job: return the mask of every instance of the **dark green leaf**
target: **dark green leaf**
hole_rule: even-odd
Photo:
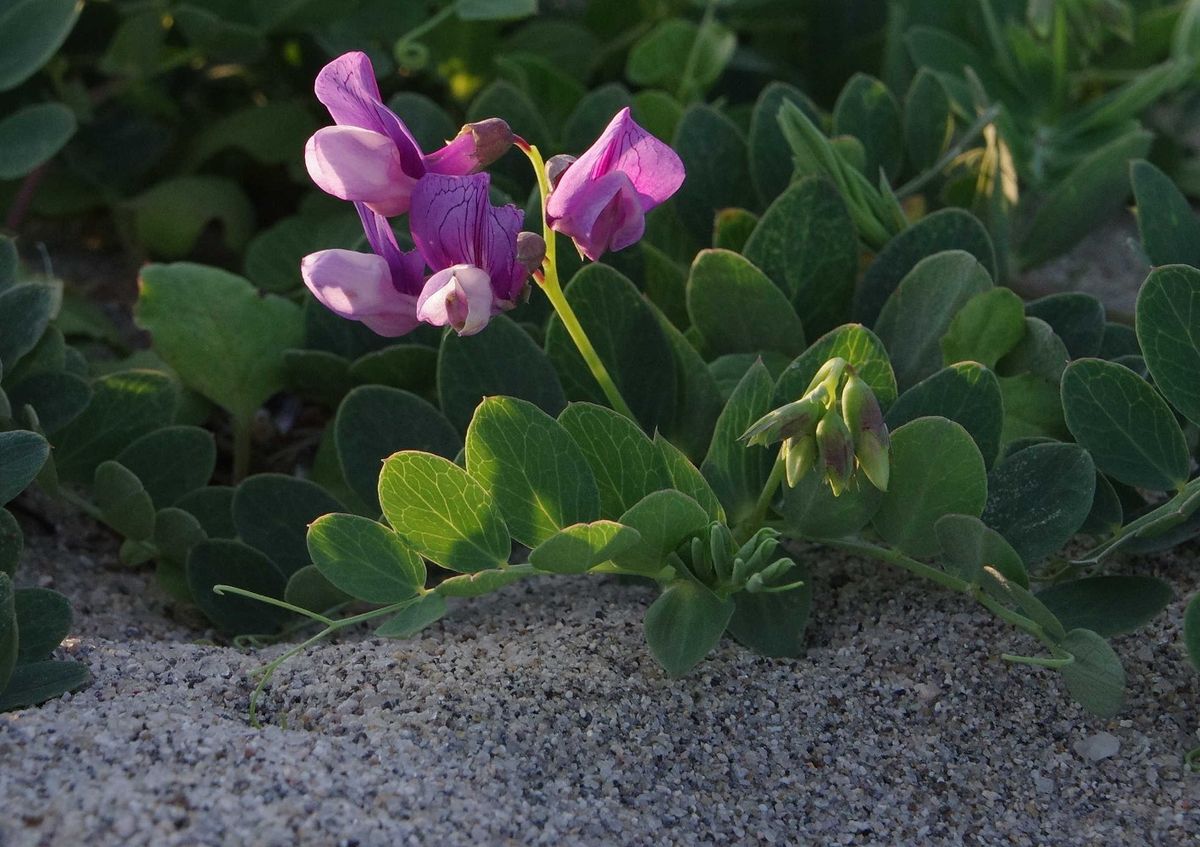
[[[7,390],[11,406],[16,410],[30,404],[35,410],[44,432],[53,434],[62,428],[85,410],[92,398],[92,389],[83,377],[63,371],[46,371],[33,374]]]
[[[4,692],[17,661],[19,636],[15,608],[14,590],[11,579],[6,573],[0,573],[0,693]]]
[[[692,498],[704,508],[712,521],[725,522],[726,518],[724,510],[712,488],[699,470],[682,451],[660,434],[656,432],[654,442],[661,453],[675,489]]]
[[[1174,596],[1170,585],[1155,577],[1134,575],[1106,575],[1067,582],[1052,586],[1037,593],[1038,599],[1057,616],[1067,629],[1090,629],[1105,639],[1135,631],[1148,623],[1166,608]]]
[[[949,365],[966,361],[978,362],[989,368],[995,368],[998,361],[1012,350],[1022,339],[1026,332],[1025,307],[1020,297],[1008,288],[994,288],[976,295],[966,302],[954,317],[941,340],[943,363]]]
[[[719,78],[730,60],[737,45],[736,35],[724,26],[708,19],[702,26],[686,19],[672,18],[661,22],[634,44],[629,53],[625,73],[630,82],[642,87],[656,87],[678,92],[684,101],[701,94]]]
[[[1063,374],[1062,399],[1066,422],[1076,440],[1090,452],[1098,468],[1112,478],[1134,486],[1160,491],[1178,488],[1188,480],[1190,462],[1186,442],[1173,413],[1159,394],[1141,378],[1120,365],[1096,359],[1084,359],[1072,363]]]
[[[0,179],[9,180],[21,178],[48,161],[59,152],[75,132],[77,124],[74,113],[64,105],[50,102],[27,106],[0,120],[0,151],[4,152],[0,163]]]
[[[231,250],[240,251],[254,232],[254,207],[240,185],[231,179],[207,175],[181,175],[162,181],[123,204],[133,215],[134,228],[138,241],[156,256],[168,259],[183,258],[192,252],[205,229],[215,222],[220,223],[225,245]],[[196,297],[199,302],[193,309],[205,310],[207,297]]]
[[[461,20],[473,21],[510,20],[537,14],[538,8],[538,0],[454,0],[456,13]]]
[[[375,632],[376,636],[398,639],[405,639],[413,636],[445,615],[447,610],[446,601],[441,593],[429,593],[386,620]]]
[[[1189,603],[1185,612],[1183,625],[1185,645],[1193,666],[1200,671],[1200,593],[1197,593]]]
[[[1167,175],[1148,162],[1139,159],[1131,164],[1131,180],[1136,200],[1138,222],[1144,249],[1152,264],[1156,266],[1179,264],[1200,267],[1200,222],[1188,201]]]
[[[72,29],[80,10],[77,0],[10,0],[0,7],[0,91],[6,91],[15,87],[31,76],[52,57]]]
[[[190,492],[179,499],[175,506],[193,515],[201,525],[208,537],[215,538],[234,539],[237,535],[237,529],[233,521],[232,506],[236,489],[228,486],[208,486]]]
[[[4,573],[10,577],[14,574],[23,549],[23,535],[20,526],[9,510],[0,508],[0,573]]]
[[[708,655],[717,645],[734,612],[734,601],[727,598],[722,600],[701,584],[690,580],[677,580],[671,584],[647,610],[644,623],[646,641],[654,657],[669,675],[675,677],[683,676]]]
[[[87,685],[90,679],[89,671],[82,663],[73,661],[47,660],[19,665],[9,679],[7,687],[0,691],[0,712],[37,705],[71,691],[77,690]]]
[[[856,320],[873,325],[885,303],[902,281],[923,259],[944,251],[961,250],[969,253],[982,263],[993,279],[996,272],[996,261],[991,239],[983,225],[976,217],[960,209],[944,209],[922,219],[891,240],[867,270],[856,293],[854,311]]]
[[[215,585],[227,584],[270,597],[283,598],[288,580],[271,559],[254,548],[238,541],[222,539],[209,539],[196,544],[189,553],[186,565],[187,582],[195,603],[217,628],[229,634],[274,633],[290,619],[291,613],[277,607],[254,600],[229,594],[219,595],[212,590]]]
[[[395,532],[375,521],[359,516],[344,514],[327,514],[312,522],[307,534],[307,549],[313,562],[325,578],[339,589],[356,598],[379,605],[398,603],[416,596],[424,587],[426,575],[424,562]]]
[[[450,332],[444,336],[438,358],[438,396],[442,411],[460,432],[465,432],[474,411],[484,397],[502,395],[519,398],[533,403],[551,416],[557,416],[567,403],[559,379],[546,355],[526,332],[505,316],[496,316],[484,332],[471,336],[459,336]]]
[[[566,296],[601,360],[646,432],[668,427],[674,412],[677,390],[674,352],[653,311],[630,281],[612,268],[601,264],[591,264],[581,270],[565,289]],[[557,315],[552,319],[547,332],[546,349],[559,374],[568,397],[607,405],[606,398]]]
[[[96,468],[93,495],[104,521],[110,526],[128,539],[142,541],[149,540],[153,533],[156,510],[153,501],[136,475],[117,461],[111,460],[102,463]]]
[[[746,519],[753,509],[770,473],[775,454],[762,446],[749,447],[739,439],[753,423],[771,410],[774,387],[767,368],[758,361],[745,375],[718,420],[710,448],[700,468],[717,495],[734,525]]]
[[[641,537],[638,544],[617,557],[616,561],[622,568],[653,575],[664,567],[668,556],[685,541],[708,526],[710,520],[703,507],[689,497],[675,490],[664,490],[649,495],[621,516],[619,523],[637,531]]]
[[[918,173],[926,171],[934,166],[948,147],[953,134],[954,124],[950,108],[950,102],[945,90],[935,74],[927,68],[921,68],[915,76],[907,93],[904,106],[904,131],[905,145],[912,168]]]
[[[66,597],[59,592],[43,588],[27,588],[14,591],[14,602],[18,634],[18,663],[22,664],[46,659],[70,633],[73,617],[70,604]]]
[[[680,219],[688,231],[702,244],[710,243],[716,212],[731,207],[746,208],[753,205],[745,139],[736,125],[714,108],[698,103],[685,112],[676,131],[673,146],[683,162],[688,175],[673,201]]]
[[[788,529],[804,537],[816,539],[842,537],[855,534],[868,525],[879,507],[884,495],[859,473],[839,496],[835,496],[821,473],[809,473],[793,488],[785,488],[779,512]]]
[[[172,426],[157,430],[141,437],[129,445],[118,454],[116,460],[136,475],[158,508],[174,505],[184,494],[207,484],[215,468],[216,458],[215,442],[212,434],[198,427],[186,426]]]
[[[379,480],[379,499],[387,521],[406,543],[423,556],[451,570],[468,573],[496,568],[507,563],[511,549],[510,535],[498,508],[487,490],[464,470],[447,459],[426,453],[407,451],[394,454],[385,461]]]
[[[805,347],[803,326],[785,295],[770,279],[742,256],[725,250],[705,250],[700,253],[692,266],[687,289],[687,308],[693,324],[703,337],[706,349],[713,355],[775,351],[792,356],[798,355]]]
[[[54,310],[56,298],[52,286],[39,283],[23,283],[0,290],[0,363],[6,376],[12,373],[19,360],[35,347],[45,331]]]
[[[1118,657],[1109,644],[1099,635],[1087,629],[1074,629],[1067,633],[1059,646],[1074,656],[1074,661],[1059,670],[1071,696],[1089,711],[1101,717],[1114,717],[1124,705],[1125,672]]]
[[[23,491],[35,478],[49,455],[49,445],[43,437],[37,433],[23,430],[0,432],[0,505],[7,503]]]
[[[462,447],[462,441],[456,430],[437,409],[421,398],[402,390],[380,386],[362,386],[349,393],[338,410],[334,425],[338,456],[347,485],[369,506],[378,508],[377,489],[381,464],[387,457],[400,450],[421,450],[452,459]]]
[[[318,485],[308,480],[281,474],[268,473],[251,476],[238,487],[232,502],[232,517],[241,540],[270,557],[283,575],[288,577],[310,563],[309,546],[305,543],[308,526],[318,517],[341,510],[341,504]]]
[[[1105,309],[1100,300],[1091,295],[1079,292],[1063,292],[1044,297],[1027,304],[1027,316],[1045,321],[1064,343],[1071,359],[1095,356],[1099,354],[1105,330]]]
[[[1158,388],[1175,407],[1194,423],[1200,424],[1200,284],[1200,269],[1182,266],[1158,268],[1150,274],[1139,295],[1137,306],[1137,336],[1148,367]]]
[[[599,516],[612,519],[618,517],[649,494],[671,486],[671,477],[661,453],[634,422],[607,408],[587,403],[575,403],[568,406],[559,417],[559,422],[578,446],[597,483],[599,494]],[[586,476],[577,471],[565,477],[576,486]]]
[[[890,361],[882,343],[871,331],[860,325],[850,324],[835,329],[816,341],[779,376],[772,405],[779,406],[799,399],[822,366],[831,358],[841,357],[854,367],[858,375],[870,386],[882,408],[886,411],[897,398],[897,385]]]
[[[787,101],[795,104],[813,120],[817,119],[817,108],[802,91],[786,83],[774,80],[764,88],[755,104],[750,123],[749,140],[750,171],[760,202],[766,206],[787,189],[792,179],[794,168],[792,151],[779,126],[778,115],[783,102]],[[766,266],[747,254],[757,264],[767,270]]]
[[[1006,538],[1026,562],[1032,565],[1059,551],[1079,531],[1091,510],[1095,484],[1095,467],[1087,451],[1074,444],[1047,443],[1035,445],[1004,458],[989,474],[987,505],[982,516],[983,521]]]
[[[937,521],[947,514],[981,515],[987,500],[987,477],[983,459],[969,433],[958,424],[943,418],[931,417],[909,422],[892,433],[891,477],[889,489],[872,521],[874,528],[886,540],[913,556],[935,555],[939,546],[934,529]]]
[[[1000,448],[1004,409],[1000,383],[991,371],[975,362],[964,362],[939,371],[906,391],[889,410],[886,416],[887,427],[894,429],[919,417],[940,416],[959,423],[970,433],[989,468],[997,457]]]
[[[577,156],[583,152],[597,139],[612,119],[621,109],[633,105],[633,96],[621,83],[607,83],[588,92],[578,103],[564,124],[562,133],[564,152]]]
[[[465,449],[468,472],[488,491],[514,538],[529,547],[535,547],[565,527],[600,517],[602,500],[585,454],[566,428],[532,403],[512,397],[490,397],[481,404],[468,429]]]
[[[335,586],[324,576],[316,565],[308,565],[294,573],[289,579],[284,597],[286,602],[319,614],[327,612],[351,601],[352,597]]]
[[[1026,567],[1021,557],[1005,539],[1002,535],[986,525],[977,517],[959,514],[949,514],[939,519],[935,525],[940,553],[939,558],[944,570],[966,582],[979,585],[983,577],[985,567],[993,568],[1005,578],[1026,589],[1029,583]]]
[[[836,103],[833,115],[833,130],[835,135],[850,135],[862,142],[866,155],[863,171],[872,183],[877,182],[881,169],[890,181],[897,176],[904,162],[904,152],[901,110],[895,98],[880,80],[858,72],[844,87]]]
[[[808,574],[806,567],[790,572],[789,581],[804,579],[804,584],[789,591],[777,593],[756,593],[740,592],[734,595],[735,610],[727,625],[728,632],[739,642],[759,655],[776,658],[789,658],[802,656],[804,652],[804,634],[809,620],[812,602],[812,586],[807,582]]]

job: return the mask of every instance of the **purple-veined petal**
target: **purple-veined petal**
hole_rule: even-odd
[[[329,111],[336,124],[373,130],[389,137],[395,144],[404,170],[411,177],[418,178],[425,173],[421,149],[403,122],[399,117],[384,105],[370,60],[365,53],[354,51],[342,55],[329,62],[318,74],[314,88],[317,98]]]
[[[383,216],[371,210],[361,203],[355,203],[368,242],[374,252],[386,260],[390,268],[394,287],[401,293],[416,296],[421,292],[424,284],[424,261],[417,251],[404,252],[400,249],[388,220]]]
[[[516,254],[516,238],[523,221],[523,212],[512,205],[493,207],[488,197],[490,179],[486,172],[468,176],[425,175],[413,190],[410,223],[414,243],[430,268],[436,271],[458,264],[469,264],[484,269],[498,286],[509,289],[518,264]]]
[[[424,322],[437,326],[450,326],[460,335],[472,335],[485,328],[493,312],[493,293],[491,281],[488,274],[480,268],[467,264],[458,264],[434,274],[428,281],[417,302],[416,316]]]
[[[311,178],[323,190],[339,199],[362,202],[378,213],[387,216],[401,215],[408,210],[410,194],[416,181],[405,173],[395,144],[386,136],[372,130],[349,126],[334,126],[320,129],[309,140],[305,149],[305,162]]]
[[[644,233],[645,215],[638,195],[628,176],[620,171],[613,171],[595,180],[583,184],[571,194],[552,193],[547,215],[553,229],[572,238],[581,253],[594,261],[606,252],[623,249],[638,241]]]
[[[417,325],[415,296],[398,292],[393,284],[391,270],[386,260],[377,255],[339,249],[331,249],[308,255],[301,261],[301,274],[305,284],[321,304],[343,318],[361,321],[378,334],[390,337],[400,336],[412,331]]]
[[[565,171],[551,196],[550,204],[554,203],[554,196],[569,197],[581,190],[587,184],[615,171],[627,174],[639,198],[643,211],[648,211],[669,198],[682,184],[685,174],[682,162],[674,151],[635,122],[627,106],[615,116],[596,142]],[[561,216],[556,210],[552,215]]]

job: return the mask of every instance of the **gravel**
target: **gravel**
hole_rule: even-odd
[[[243,654],[164,614],[170,607],[148,575],[119,569],[110,537],[61,516],[56,536],[28,521],[23,581],[63,589],[76,603],[78,626],[63,651],[87,663],[95,679],[90,688],[37,708],[0,716],[0,845],[435,845],[897,844],[1128,845],[1193,843],[1200,829],[1200,778],[1182,769],[1182,753],[1198,744],[1200,686],[1182,651],[1177,625],[1185,595],[1144,633],[1115,642],[1131,678],[1129,706],[1117,720],[1093,719],[1067,700],[1050,672],[1004,665],[998,653],[1035,647],[966,601],[870,564],[814,551],[816,601],[808,657],[793,661],[764,660],[728,641],[690,677],[672,682],[656,668],[642,641],[640,618],[651,595],[644,587],[588,578],[544,578],[455,606],[452,616],[409,642],[385,641],[363,634],[319,647],[283,666],[263,703],[265,730],[247,725],[248,673],[284,647]],[[1194,546],[1174,556],[1125,564],[1126,569],[1163,576],[1188,595],[1200,586],[1199,550]]]

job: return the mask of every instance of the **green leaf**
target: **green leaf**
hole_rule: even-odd
[[[282,355],[285,375],[284,382],[286,389],[310,401],[335,409],[354,383],[349,374],[350,363],[344,358],[322,350],[288,350]]]
[[[200,524],[209,538],[234,539],[237,535],[237,529],[233,522],[232,507],[236,489],[229,486],[208,486],[190,492],[179,499],[175,506],[194,516]]]
[[[681,677],[687,673],[716,647],[734,612],[734,601],[727,598],[722,600],[701,584],[690,580],[677,580],[670,585],[648,609],[644,621],[644,630],[647,643],[656,660],[671,677]]]
[[[913,556],[935,555],[940,550],[934,529],[937,521],[947,514],[981,515],[987,500],[987,477],[983,458],[968,432],[960,425],[943,418],[932,417],[917,419],[892,432],[891,478],[889,488],[871,523],[882,538]]]
[[[659,323],[672,348],[676,367],[677,403],[669,426],[658,430],[692,456],[701,456],[708,450],[716,420],[725,404],[720,389],[709,368],[688,338],[673,325],[661,312],[657,312]]]
[[[65,40],[73,27],[81,7],[75,0],[9,0],[0,7],[0,91],[10,90],[29,78],[51,58]]]
[[[260,551],[238,541],[223,539],[209,539],[196,544],[189,553],[186,565],[187,583],[195,603],[217,628],[229,634],[273,633],[286,624],[292,615],[285,610],[248,598],[232,595],[218,595],[213,590],[214,585],[227,584],[270,597],[284,597],[288,580],[274,562]]]
[[[812,590],[807,569],[792,571],[789,580],[803,579],[806,583],[789,591],[774,593],[756,593],[740,592],[734,595],[735,610],[727,625],[728,632],[739,642],[759,655],[776,658],[801,657],[804,653],[804,634],[808,624],[812,605]]]
[[[173,8],[173,16],[176,25],[191,46],[207,56],[220,62],[249,62],[257,59],[264,49],[265,41],[257,27],[248,22],[233,19],[227,6],[224,10],[210,9],[193,0]]]
[[[14,590],[11,579],[6,573],[0,573],[0,694],[5,690],[17,662],[19,637],[15,608]]]
[[[661,453],[652,442],[632,421],[607,408],[587,403],[576,403],[568,406],[559,417],[558,421],[578,446],[597,483],[599,494],[599,517],[616,518],[649,494],[671,486],[671,477]],[[579,483],[572,478],[572,484]]]
[[[308,480],[281,474],[268,473],[251,476],[239,485],[232,500],[232,517],[241,540],[269,557],[286,578],[310,563],[310,544],[306,543],[306,535],[309,525],[318,517],[342,510],[342,505],[318,485]]]
[[[317,128],[307,104],[299,99],[271,101],[261,105],[252,105],[225,114],[206,126],[194,137],[183,166],[188,170],[195,170],[222,151],[233,149],[246,154],[257,162],[269,165],[287,164],[295,159],[296,153]]]
[[[585,93],[583,85],[577,80],[560,70],[557,65],[539,52],[510,51],[496,56],[493,60],[501,76],[511,81],[527,93],[554,131],[558,132]]]
[[[1189,602],[1185,612],[1183,624],[1184,640],[1188,654],[1194,667],[1200,670],[1200,592]]]
[[[360,516],[345,514],[327,514],[313,521],[308,530],[307,548],[313,562],[325,578],[337,588],[358,599],[380,605],[398,603],[416,596],[424,587],[426,575],[424,562],[395,532],[377,522]]]
[[[439,404],[444,414],[460,432],[465,432],[473,413],[483,398],[498,395],[515,397],[533,403],[551,416],[557,416],[566,405],[563,389],[548,357],[527,333],[507,317],[497,315],[483,332],[468,337],[446,332],[442,340],[437,363],[437,383]]]
[[[1138,297],[1136,325],[1138,341],[1156,385],[1173,406],[1194,423],[1200,424],[1200,346],[1200,270],[1190,267],[1175,266],[1155,269],[1147,279]]]
[[[377,636],[398,639],[410,638],[445,615],[447,611],[447,605],[443,595],[432,591],[389,618],[374,631]]]
[[[14,591],[14,606],[19,637],[17,663],[22,664],[46,659],[70,633],[73,617],[71,607],[67,598],[59,592],[43,588],[27,588]]]
[[[616,562],[621,568],[653,575],[666,565],[666,558],[686,540],[707,527],[710,521],[704,509],[693,499],[675,490],[664,490],[649,495],[622,515],[618,523],[638,531],[640,538],[638,545],[616,557]]]
[[[788,187],[767,209],[745,245],[744,254],[785,292],[809,333],[826,332],[847,320],[850,315],[860,251],[857,232],[844,200],[829,180],[819,176],[810,176]]]
[[[963,251],[948,251],[925,258],[906,276],[884,306],[875,325],[875,332],[887,348],[900,388],[907,388],[936,372],[942,365],[941,341],[955,316],[973,297],[992,288],[993,284],[986,268],[971,255]]]
[[[528,564],[512,566],[502,569],[491,569],[449,578],[439,583],[435,589],[438,594],[448,597],[457,597],[468,598],[482,596],[501,589],[536,573]]]
[[[778,380],[772,405],[779,406],[799,399],[822,366],[831,358],[841,357],[854,367],[858,375],[870,386],[882,408],[886,411],[897,398],[897,385],[889,358],[882,342],[869,330],[859,324],[849,324],[831,331],[816,341],[781,374]]]
[[[1144,159],[1131,162],[1131,180],[1136,200],[1138,223],[1144,250],[1154,266],[1178,264],[1200,267],[1200,222],[1187,199],[1167,175]]]
[[[107,460],[96,468],[93,490],[93,496],[105,522],[126,538],[137,541],[149,540],[153,533],[156,510],[153,502],[136,475],[115,460]]]
[[[510,535],[497,506],[487,490],[464,470],[447,459],[426,453],[406,451],[397,453],[386,460],[379,481],[379,498],[385,518],[405,542],[423,556],[451,570],[462,572],[475,572],[499,567],[507,563],[511,549]]]
[[[788,529],[803,537],[815,539],[827,538],[832,539],[855,534],[868,525],[879,507],[884,494],[859,475],[836,497],[820,473],[809,473],[793,488],[784,488],[780,514]]]
[[[661,140],[668,141],[673,138],[683,115],[684,109],[676,98],[664,91],[651,89],[637,92],[634,96],[633,113],[635,120],[649,132]]]
[[[570,574],[584,573],[596,566],[610,560],[636,546],[641,540],[640,534],[633,528],[611,521],[604,520],[591,523],[580,523],[564,528],[541,543],[529,553],[529,563],[538,570],[551,573]]]
[[[283,354],[285,350],[302,346],[302,314],[297,305],[273,295],[262,296],[247,280],[219,269],[186,263],[167,265],[150,265],[142,271],[136,315],[138,326],[151,332],[154,349],[187,385],[230,412],[239,421],[247,423],[261,404],[284,386]]]
[[[422,344],[396,344],[364,355],[350,365],[348,374],[351,379],[360,384],[382,385],[409,391],[419,395],[430,393],[435,384],[438,364],[438,351]],[[448,332],[447,337],[459,337]]]
[[[60,370],[54,370],[35,373],[12,386],[7,392],[12,408],[19,409],[27,405],[33,406],[43,430],[53,435],[85,410],[92,398],[92,389],[83,377]]]
[[[703,507],[712,521],[725,522],[726,518],[724,510],[711,486],[700,471],[683,452],[659,433],[655,433],[654,442],[662,455],[674,488],[693,499]]]
[[[1058,617],[1067,629],[1089,629],[1105,639],[1132,632],[1147,624],[1165,609],[1174,596],[1170,585],[1155,577],[1135,575],[1108,575],[1082,579],[1051,586],[1037,593],[1037,598]]]
[[[793,103],[813,120],[818,120],[818,110],[809,98],[797,88],[784,82],[772,81],[764,88],[756,101],[751,117],[749,135],[750,172],[761,204],[767,205],[786,190],[792,180],[794,168],[793,153],[778,123],[778,114],[784,101]],[[746,254],[749,258],[765,270],[766,266]]]
[[[805,348],[804,332],[801,322],[785,295],[769,278],[742,256],[726,250],[703,250],[697,257],[691,268],[687,286],[687,308],[693,324],[704,339],[706,350],[712,355],[777,351],[793,357]]]
[[[325,613],[354,599],[353,597],[335,586],[324,576],[316,565],[307,565],[290,576],[283,600],[293,605],[320,614]]]
[[[895,98],[881,81],[863,73],[857,73],[849,80],[839,96],[833,114],[833,133],[840,136],[848,135],[856,137],[862,142],[867,157],[863,171],[872,183],[878,181],[881,169],[889,180],[895,179],[903,165],[904,154],[901,109]]]
[[[357,214],[331,216],[317,220],[301,215],[289,217],[259,231],[247,245],[243,263],[243,274],[264,291],[282,294],[300,289],[303,284],[299,265],[304,256],[325,249],[353,249],[364,239],[363,232]],[[332,320],[353,324],[330,313],[312,297],[307,302],[327,313]]]
[[[713,246],[718,249],[727,250],[737,253],[742,253],[746,243],[757,225],[759,218],[753,213],[745,209],[728,208],[717,213],[713,237]]]
[[[1026,230],[1028,234],[1017,247],[1021,267],[1033,267],[1065,252],[1102,222],[1106,221],[1120,208],[1128,194],[1128,167],[1131,160],[1144,157],[1149,149],[1153,134],[1139,127],[1095,150],[1088,155],[1056,185],[1038,207]]]
[[[0,363],[6,376],[11,374],[21,358],[34,349],[47,327],[55,309],[55,293],[51,286],[39,283],[24,283],[11,286],[0,291]]]
[[[674,352],[653,311],[630,281],[614,269],[602,264],[589,264],[577,273],[566,288],[565,294],[597,353],[626,401],[646,431],[668,427],[674,412],[677,394],[677,381]],[[606,399],[561,321],[555,315],[547,329],[546,350],[558,373],[569,398],[607,405]]]
[[[566,428],[530,402],[509,397],[490,397],[481,404],[468,428],[465,451],[468,473],[489,492],[514,538],[529,547],[535,547],[567,526],[601,517],[601,497],[585,454]]]
[[[993,279],[996,273],[996,259],[991,239],[982,223],[973,215],[963,210],[950,208],[937,211],[913,224],[890,241],[867,270],[856,293],[854,311],[857,320],[871,325],[875,322],[888,299],[904,279],[922,260],[941,252],[959,250],[970,253],[983,265]]]
[[[933,167],[947,149],[953,136],[954,126],[949,99],[937,75],[927,68],[920,68],[909,87],[905,100],[903,121],[904,145],[914,172],[921,173]]]
[[[716,212],[728,207],[747,208],[753,205],[746,142],[737,126],[717,110],[707,105],[697,103],[685,112],[676,131],[673,144],[686,169],[687,177],[674,198],[674,204],[683,225],[702,245],[710,243]]]
[[[23,664],[17,667],[9,678],[7,687],[0,691],[0,712],[37,705],[57,697],[69,691],[75,691],[87,685],[90,680],[89,672],[82,663],[74,661],[47,660]]]
[[[370,507],[378,509],[377,489],[381,464],[389,455],[401,450],[420,450],[448,458],[456,457],[462,446],[462,440],[450,422],[435,408],[425,400],[402,390],[380,386],[362,386],[350,392],[339,407],[334,424],[338,457],[347,485]]]
[[[117,456],[115,460],[136,475],[157,507],[161,508],[173,505],[185,494],[207,484],[215,468],[216,458],[215,441],[211,433],[198,427],[186,426],[171,426],[148,433],[127,446]]]
[[[225,246],[239,252],[249,240],[254,231],[254,207],[239,184],[227,178],[204,175],[184,175],[171,178],[155,185],[143,193],[127,201],[125,205],[133,214],[134,228],[138,241],[156,256],[169,259],[183,258],[192,251],[204,230],[213,222],[220,222]]]
[[[630,81],[641,87],[657,87],[679,92],[681,101],[700,95],[719,79],[737,47],[736,34],[724,26],[711,20],[699,26],[691,21],[679,18],[671,18],[661,22],[637,41],[629,51],[625,74]]]
[[[988,479],[988,501],[981,519],[1005,537],[1027,563],[1034,564],[1059,551],[1082,527],[1091,510],[1095,489],[1095,467],[1087,451],[1075,444],[1047,443],[1035,445],[1005,457],[991,472]]]
[[[60,103],[40,103],[23,108],[0,120],[0,150],[3,154],[0,164],[0,179],[8,180],[21,178],[49,160],[59,152],[75,132],[77,126],[74,114],[70,109]]]
[[[752,424],[771,410],[774,387],[766,367],[759,361],[745,374],[718,420],[710,448],[700,468],[717,495],[734,525],[746,519],[753,509],[770,473],[775,456],[774,452],[759,446],[749,447],[739,439]]]
[[[12,577],[18,564],[23,548],[23,535],[20,526],[9,510],[0,508],[0,572]]]
[[[1029,317],[1044,320],[1064,343],[1071,359],[1095,356],[1099,354],[1105,330],[1105,311],[1103,303],[1092,295],[1080,292],[1063,292],[1043,297],[1028,304],[1026,312]]]
[[[35,478],[49,455],[49,443],[38,433],[22,430],[7,432],[0,432],[0,505],[7,503],[23,491]]]
[[[456,15],[464,21],[510,20],[538,14],[538,0],[454,0]]]
[[[1060,643],[1059,647],[1074,656],[1074,661],[1059,670],[1071,696],[1089,711],[1101,717],[1114,717],[1124,705],[1125,672],[1118,657],[1109,644],[1098,633],[1085,629],[1075,629],[1070,631]]]
[[[963,362],[944,369],[925,379],[902,394],[888,411],[886,417],[888,427],[894,429],[919,417],[940,416],[959,423],[971,434],[989,468],[999,455],[1004,412],[1000,383],[992,372],[976,362]]]
[[[1027,588],[1029,583],[1026,567],[1021,557],[1001,535],[974,515],[950,514],[939,519],[935,526],[940,553],[939,559],[945,571],[970,584],[981,584],[985,567],[993,568],[1005,578],[1023,588]]]
[[[967,361],[978,362],[994,370],[998,361],[1012,350],[1022,339],[1026,332],[1025,307],[1019,296],[1008,288],[994,288],[975,295],[966,302],[953,318],[940,342],[944,365]]]
[[[1138,487],[1161,491],[1179,488],[1187,481],[1190,463],[1186,442],[1173,413],[1159,394],[1147,383],[1131,371],[1117,364],[1095,359],[1084,359],[1072,363],[1065,371],[1062,382],[1062,399],[1066,422],[1076,440],[1090,452],[1098,468],[1113,479]]]
[[[1026,317],[1024,334],[1015,347],[997,363],[996,369],[998,374],[1005,377],[1032,374],[1050,381],[1057,385],[1065,368],[1071,357],[1063,341],[1046,322],[1038,318]]]
[[[157,551],[156,562],[156,575],[161,585],[177,600],[188,603],[193,602],[186,578],[186,561],[192,547],[208,537],[198,518],[189,512],[176,507],[170,507],[157,511],[151,543]]]
[[[583,96],[563,125],[563,148],[565,152],[577,156],[589,147],[601,134],[615,115],[622,109],[633,104],[633,96],[623,84],[610,82],[593,89]]]

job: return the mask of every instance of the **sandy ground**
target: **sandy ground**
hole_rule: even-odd
[[[1126,562],[1124,570],[1160,574],[1178,587],[1181,599],[1146,632],[1116,641],[1130,677],[1129,707],[1115,720],[1094,719],[1066,700],[1057,679],[1047,672],[1004,665],[998,653],[1032,646],[966,601],[869,564],[813,552],[817,597],[808,658],[792,661],[761,660],[729,641],[691,677],[671,682],[655,666],[642,641],[641,616],[651,595],[644,587],[586,578],[543,578],[455,608],[451,616],[411,642],[384,641],[364,635],[323,646],[284,666],[264,703],[267,729],[247,725],[248,673],[281,647],[257,655],[211,644],[211,635],[170,620],[167,602],[147,574],[121,571],[106,533],[63,514],[53,531],[26,519],[29,544],[23,581],[55,587],[71,596],[79,620],[65,651],[90,665],[93,686],[38,708],[0,716],[0,845],[117,845],[864,844],[1171,845],[1194,843],[1200,830],[1200,777],[1183,771],[1182,754],[1200,742],[1200,678],[1185,661],[1177,627],[1183,599],[1200,586],[1200,551],[1195,547],[1157,561]]]

